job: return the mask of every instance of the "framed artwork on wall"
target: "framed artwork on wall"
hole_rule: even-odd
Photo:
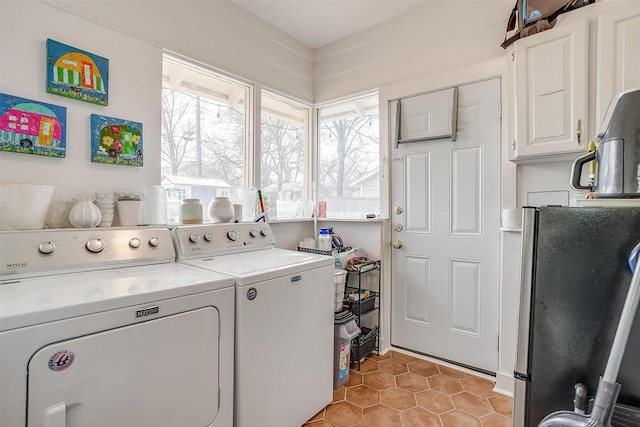
[[[143,166],[143,152],[142,123],[121,119],[104,116],[92,113],[91,118],[91,157],[92,162],[134,166]]]
[[[108,105],[109,60],[99,56],[58,42],[47,38],[46,44],[47,58],[47,92],[58,95],[104,106]]]
[[[64,158],[66,154],[66,107],[59,106],[19,97],[0,93],[0,150],[5,151]]]

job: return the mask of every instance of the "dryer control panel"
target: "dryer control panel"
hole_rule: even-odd
[[[167,228],[143,227],[128,228],[112,227],[84,229],[61,229],[4,231],[0,232],[0,280],[33,277],[56,273],[94,270],[171,262],[175,262],[175,252],[170,233]]]
[[[250,251],[273,248],[275,243],[271,229],[268,223],[248,223],[228,223],[193,225],[182,226],[172,229],[171,233],[175,244],[178,260],[183,260]]]

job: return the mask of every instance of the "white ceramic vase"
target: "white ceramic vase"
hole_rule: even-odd
[[[76,228],[92,228],[97,226],[101,222],[102,216],[98,207],[93,203],[91,198],[86,197],[80,199],[71,209],[69,215],[69,222]]]
[[[215,197],[209,204],[207,212],[210,220],[214,223],[222,223],[231,221],[234,216],[235,212],[232,204],[228,197]]]

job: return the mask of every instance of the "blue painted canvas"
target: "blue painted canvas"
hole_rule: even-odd
[[[104,106],[108,105],[109,60],[105,58],[52,40],[48,38],[46,42],[47,58],[47,92],[58,95]]]
[[[142,123],[121,119],[104,116],[96,114],[91,114],[91,142],[92,146],[91,153],[93,162],[123,165],[134,166],[143,166],[143,152]]]
[[[66,107],[59,106],[10,95],[0,93],[0,151],[5,151],[56,157],[66,157]]]

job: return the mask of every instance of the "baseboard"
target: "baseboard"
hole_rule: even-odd
[[[495,380],[496,382],[493,390],[498,393],[512,397],[513,397],[514,383],[514,378],[512,373],[508,374],[509,373],[505,373],[497,372]]]

